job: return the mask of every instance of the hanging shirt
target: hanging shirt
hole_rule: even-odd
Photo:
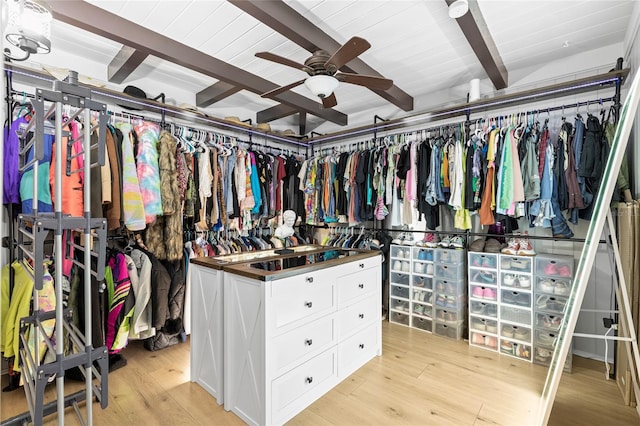
[[[136,169],[132,140],[130,135],[131,131],[131,125],[127,123],[118,123],[118,126],[122,132],[123,136],[122,147],[122,155],[123,171],[122,178],[123,184],[122,197],[124,217],[124,225],[131,231],[140,231],[146,228],[144,206]]]
[[[10,126],[4,128],[5,135],[4,140],[4,160],[3,179],[4,184],[3,193],[3,204],[12,203],[17,205],[20,201],[20,184],[19,161],[19,146],[20,148],[18,133],[20,126],[28,123],[27,117],[23,116],[13,121]]]

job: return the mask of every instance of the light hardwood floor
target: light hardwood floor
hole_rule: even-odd
[[[373,360],[289,422],[290,425],[480,425],[484,424],[529,425],[547,372],[545,368],[472,347],[465,342],[452,341],[383,321],[383,356]],[[189,381],[189,345],[185,344],[154,353],[146,351],[140,342],[132,342],[124,352],[129,364],[109,375],[109,407],[104,411],[94,404],[94,424],[99,425],[238,425],[245,424],[232,413],[226,412],[203,389]],[[573,374],[564,374],[550,420],[551,425],[640,425],[640,419],[635,409],[625,406],[614,382],[604,380],[604,365],[575,356]],[[1,418],[5,419],[26,410],[23,390],[1,395]],[[78,424],[70,408],[65,419],[68,425]],[[49,386],[48,397],[55,398],[55,386]],[[80,389],[80,384],[74,383],[68,390]],[[55,415],[48,418],[48,424],[55,424]]]

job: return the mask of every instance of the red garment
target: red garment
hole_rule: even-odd
[[[275,207],[275,211],[282,211],[281,189],[282,185],[282,181],[286,175],[284,164],[284,159],[278,156],[276,159],[277,163],[276,172],[276,182],[277,182],[276,186]]]

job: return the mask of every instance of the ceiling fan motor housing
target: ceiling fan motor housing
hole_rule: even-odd
[[[305,61],[303,64],[313,70],[309,75],[333,75],[338,71],[334,67],[330,67],[335,69],[326,68],[325,63],[330,59],[330,55],[327,51],[321,50],[316,50],[314,54]]]

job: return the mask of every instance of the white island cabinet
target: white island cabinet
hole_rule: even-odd
[[[244,264],[225,267],[224,282],[224,369],[225,409],[230,410],[250,425],[276,425],[285,423],[367,362],[381,353],[381,257],[374,252],[350,251],[348,256],[287,269],[285,260],[280,260],[284,266],[280,271],[257,271],[254,265]]]

